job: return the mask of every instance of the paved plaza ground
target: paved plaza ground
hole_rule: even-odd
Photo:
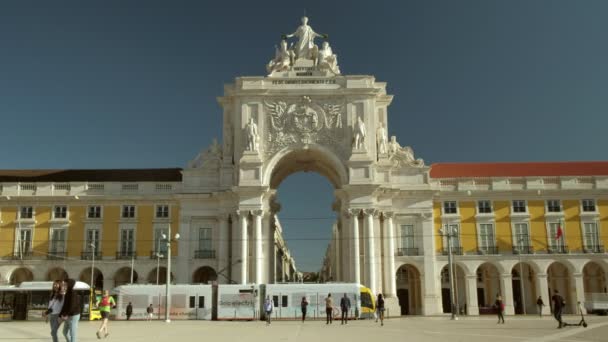
[[[224,341],[236,342],[299,341],[305,342],[320,341],[342,342],[421,341],[490,341],[494,342],[507,341],[559,341],[563,342],[608,341],[608,317],[588,316],[589,327],[585,329],[581,327],[571,327],[556,329],[556,322],[548,317],[541,319],[530,317],[507,317],[506,325],[497,325],[494,317],[464,318],[454,322],[447,317],[419,317],[397,318],[386,320],[384,328],[370,320],[353,321],[342,327],[339,322],[334,322],[332,326],[328,326],[322,321],[308,321],[304,323],[292,321],[277,321],[267,327],[264,322],[220,322],[198,321],[174,321],[168,324],[161,321],[146,322],[140,321],[122,321],[110,322],[110,335],[105,341],[170,341],[174,342],[207,341],[219,342]],[[41,322],[2,322],[0,326],[0,341],[50,341],[48,326]],[[79,341],[97,341],[95,334],[99,322],[81,322],[79,329]],[[571,322],[577,321],[575,316],[567,316],[564,321]]]

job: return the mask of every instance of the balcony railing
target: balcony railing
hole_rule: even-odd
[[[47,259],[50,260],[62,260],[66,259],[67,255],[67,252],[65,251],[49,251],[47,255]]]
[[[532,246],[513,246],[513,254],[534,254],[534,250]]]
[[[15,251],[13,254],[13,259],[32,259],[34,254],[33,251],[34,250],[26,250],[22,251]]]
[[[399,256],[417,256],[419,255],[418,248],[398,248],[397,251],[396,255]]]
[[[584,247],[584,252],[587,253],[604,253],[605,251],[604,246],[602,245],[589,245]]]
[[[102,257],[102,253],[99,251],[92,252],[88,251],[90,252],[82,252],[81,255],[81,259],[84,260],[92,260],[92,259],[94,255],[95,259],[101,259]]]
[[[565,245],[561,246],[549,246],[547,250],[549,254],[565,254],[569,253],[569,250],[567,246]]]
[[[463,255],[463,251],[462,247],[453,247],[451,248],[453,256],[454,255]],[[443,256],[444,255],[448,255],[448,248],[446,247],[444,247],[442,251]]]
[[[194,253],[194,258],[197,259],[214,259],[215,257],[215,250],[196,250]]]
[[[478,250],[478,254],[483,255],[494,255],[498,254],[498,247],[494,246],[485,246],[483,247],[479,247]]]
[[[152,259],[156,260],[157,258],[164,259],[167,257],[167,251],[156,251],[152,250],[151,252],[150,250],[150,259]]]
[[[116,259],[137,259],[137,255],[136,251],[117,251],[116,254]]]

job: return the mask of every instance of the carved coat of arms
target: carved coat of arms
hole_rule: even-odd
[[[290,101],[281,100],[271,101],[265,101],[268,124],[270,131],[267,137],[265,152],[269,154],[273,154],[284,147],[295,144],[301,144],[305,145],[313,143],[322,144],[342,154],[342,140],[344,136],[343,125],[343,116],[344,104],[334,101],[325,101],[319,105],[308,96]]]

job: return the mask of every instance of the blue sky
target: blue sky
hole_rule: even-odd
[[[0,147],[0,168],[119,168],[182,167],[215,137],[221,138],[221,112],[215,98],[222,95],[223,85],[242,75],[261,75],[282,33],[294,32],[304,11],[310,18],[310,25],[318,32],[328,33],[344,74],[374,74],[378,80],[388,82],[388,92],[396,96],[389,110],[389,132],[429,163],[455,161],[504,161],[607,160],[608,46],[606,42],[608,2],[602,1],[370,1],[364,2],[340,1],[233,1],[217,2],[187,1],[3,1],[0,5]],[[301,269],[318,269],[329,236],[331,220],[291,220],[287,218],[333,217],[330,207],[333,197],[330,184],[317,174],[298,174],[288,177],[279,190],[286,238]]]

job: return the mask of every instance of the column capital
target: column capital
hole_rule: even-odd
[[[373,208],[363,209],[364,215],[369,216],[377,217],[381,214],[380,213],[377,209]]]
[[[572,274],[574,278],[581,278],[583,277],[583,273],[574,273]]]
[[[236,211],[235,209],[235,215],[238,217],[246,216],[248,215],[250,211],[248,210],[241,209],[237,209]]]
[[[264,215],[264,210],[260,209],[256,210],[251,210],[251,214],[255,216],[260,216],[260,217]]]
[[[431,212],[421,212],[417,214],[421,217],[419,218],[421,218],[425,220],[431,219],[433,217],[433,213]]]
[[[477,275],[475,274],[468,274],[465,276],[467,280],[474,279],[476,280],[477,279]]]
[[[383,218],[388,219],[393,219],[395,215],[395,213],[391,211],[386,211],[382,212],[382,214]]]
[[[352,208],[345,210],[347,217],[358,216],[360,214],[361,210],[362,209],[355,208]]]

